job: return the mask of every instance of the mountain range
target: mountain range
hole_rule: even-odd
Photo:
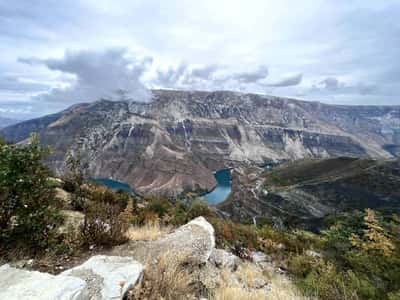
[[[0,117],[0,128],[2,128],[18,123],[19,121],[14,119],[2,117]]]
[[[61,112],[3,128],[0,133],[5,139],[14,142],[24,142],[32,131],[39,132],[41,144],[51,146],[53,152],[48,161],[49,166],[58,173],[65,172],[67,155],[79,155],[83,163],[87,164],[89,173],[95,178],[110,178],[130,184],[137,193],[174,197],[187,192],[211,191],[216,185],[213,172],[226,167],[259,164],[273,160],[293,160],[305,158],[322,158],[343,156],[354,157],[367,157],[387,159],[399,155],[400,143],[400,106],[353,106],[331,105],[270,96],[223,91],[210,92],[194,91],[153,90],[153,102],[147,103],[103,100],[95,102],[75,105]]]

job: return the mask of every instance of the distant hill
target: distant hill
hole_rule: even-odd
[[[248,197],[238,192],[231,199],[220,207],[231,214],[234,218],[249,219],[253,216],[263,216],[271,218],[279,217],[287,222],[302,224],[309,228],[318,227],[327,216],[369,208],[379,209],[391,213],[400,213],[400,159],[375,160],[343,157],[323,159],[308,159],[285,163],[280,166],[264,172],[261,176],[262,183],[255,196],[248,192]],[[250,187],[254,189],[254,184]]]
[[[8,118],[0,117],[0,128],[3,128],[17,123],[21,121],[13,119]]]
[[[214,92],[155,90],[153,103],[136,103],[104,101],[76,105],[60,113],[20,123],[2,130],[0,134],[8,140],[17,142],[26,139],[31,131],[39,132],[42,144],[51,146],[54,152],[48,163],[54,170],[61,173],[65,168],[67,154],[80,152],[83,163],[87,163],[92,176],[98,178],[110,178],[127,183],[139,194],[152,194],[166,196],[176,196],[185,192],[210,190],[215,186],[214,171],[230,166],[234,167],[244,164],[259,164],[272,159],[283,159],[292,160],[310,157],[335,157],[340,156],[390,158],[397,153],[396,147],[400,144],[400,106],[349,106],[331,105],[270,96],[222,91]]]

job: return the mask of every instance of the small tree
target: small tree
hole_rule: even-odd
[[[366,252],[370,252],[380,254],[384,256],[391,256],[395,250],[395,246],[392,242],[388,235],[387,231],[380,225],[380,221],[378,217],[374,211],[370,209],[366,209],[366,214],[364,218],[364,223],[366,227],[363,232],[363,236],[353,234],[350,238],[352,245],[357,247]]]
[[[66,162],[68,168],[68,172],[65,179],[64,186],[65,190],[72,193],[71,202],[73,209],[82,211],[84,209],[85,199],[85,190],[83,187],[85,180],[85,172],[86,168],[82,166],[81,160],[79,155],[76,157],[69,155]]]
[[[30,246],[35,249],[47,247],[50,241],[54,236],[56,227],[61,223],[61,217],[56,210],[54,192],[49,183],[48,178],[51,174],[49,170],[41,161],[49,154],[49,150],[44,148],[40,147],[37,135],[32,135],[28,146],[8,145],[4,143],[0,143],[0,240],[3,245],[15,242],[22,241],[24,245]]]

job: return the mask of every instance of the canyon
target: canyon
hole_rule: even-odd
[[[93,178],[109,178],[129,184],[137,194],[175,197],[191,192],[202,193],[215,189],[216,183],[213,173],[224,168],[256,165],[270,161],[336,157],[341,156],[387,159],[397,156],[400,143],[400,106],[352,106],[330,105],[271,96],[223,91],[210,92],[194,91],[152,90],[153,101],[149,103],[104,100],[75,105],[61,112],[0,129],[0,135],[8,141],[23,143],[28,139],[31,132],[39,133],[41,144],[51,147],[52,153],[47,163],[58,175],[66,171],[66,161],[69,155],[78,156]]]

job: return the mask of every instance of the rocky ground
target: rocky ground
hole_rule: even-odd
[[[244,261],[224,250],[215,248],[214,228],[202,217],[200,217],[154,241],[132,241],[112,249],[101,255],[94,255],[78,265],[63,271],[57,275],[30,270],[29,266],[33,266],[34,262],[17,263],[12,266],[5,264],[0,267],[0,299],[18,300],[33,299],[47,300],[60,299],[82,300],[87,299],[121,299],[125,297],[133,299],[157,299],[148,295],[148,290],[151,286],[153,294],[159,292],[156,288],[166,281],[171,268],[184,267],[180,270],[174,269],[172,281],[175,285],[186,280],[191,281],[186,290],[179,286],[174,287],[175,292],[181,288],[183,299],[301,299],[301,297],[282,271],[272,265],[264,254],[258,253],[252,253],[252,261]],[[232,293],[240,297],[232,298]],[[160,268],[164,265],[165,269]]]

